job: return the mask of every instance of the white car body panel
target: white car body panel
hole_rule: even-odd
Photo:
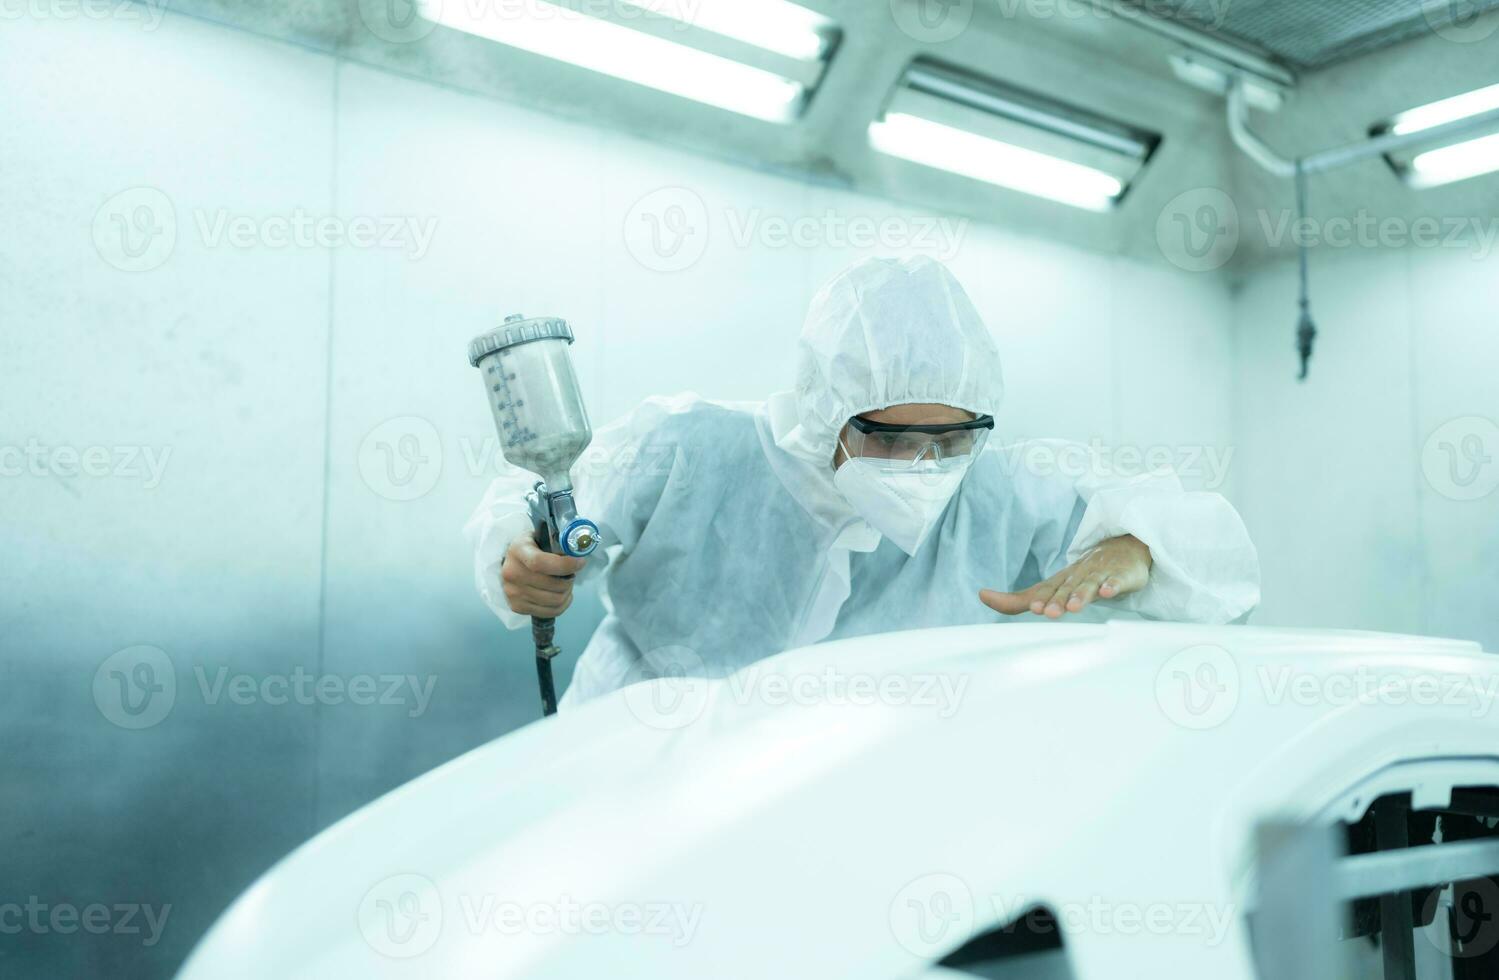
[[[793,650],[720,681],[650,681],[500,738],[402,787],[323,832],[274,867],[224,914],[183,967],[182,978],[675,977],[896,978],[922,975],[969,934],[998,925],[1039,901],[1058,911],[1071,966],[1082,980],[1135,977],[1248,980],[1254,976],[1243,914],[1252,894],[1252,827],[1265,817],[1353,818],[1388,785],[1440,803],[1451,783],[1499,785],[1499,660],[1466,642],[1366,633],[1129,623],[1083,625],[1035,623],[890,633]],[[826,696],[828,680],[886,686],[884,697]],[[651,705],[686,696],[674,713],[654,714]]]

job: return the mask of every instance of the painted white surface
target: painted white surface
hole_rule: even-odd
[[[907,977],[1038,903],[1054,909],[1078,980],[1135,977],[1253,979],[1246,913],[1254,906],[1254,830],[1261,820],[1356,821],[1375,796],[1420,787],[1417,807],[1441,805],[1453,786],[1496,779],[1499,717],[1487,709],[1499,662],[1473,644],[1371,633],[1116,623],[1105,626],[980,626],[876,635],[790,651],[718,681],[663,679],[635,685],[497,740],[414,782],[308,843],[250,888],[194,952],[181,977],[502,977],[653,976]],[[658,910],[628,926],[620,914]]]

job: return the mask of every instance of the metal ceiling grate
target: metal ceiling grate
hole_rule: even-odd
[[[1486,12],[1499,10],[1499,0],[1465,0],[1461,3],[1435,3],[1427,0],[1240,0],[1151,0],[1142,6],[1152,14],[1166,16],[1192,27],[1202,28],[1231,41],[1256,47],[1299,69],[1315,69],[1434,32]]]

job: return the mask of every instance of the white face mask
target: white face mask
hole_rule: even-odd
[[[907,470],[892,471],[871,460],[856,457],[845,460],[835,473],[834,484],[859,516],[908,554],[913,555],[940,519],[971,463],[970,456],[950,462],[924,460]]]

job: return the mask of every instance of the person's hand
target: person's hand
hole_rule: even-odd
[[[1083,554],[1077,561],[1046,580],[1020,592],[1001,592],[989,589],[980,590],[979,597],[984,604],[1006,616],[1029,612],[1057,620],[1067,612],[1078,613],[1096,598],[1110,599],[1138,591],[1148,583],[1152,560],[1148,546],[1132,535],[1124,535],[1103,541]]]
[[[585,566],[585,559],[552,554],[541,550],[536,544],[530,531],[512,539],[502,563],[500,578],[507,604],[512,611],[518,614],[552,619],[567,609],[572,601],[573,589],[572,575]]]

